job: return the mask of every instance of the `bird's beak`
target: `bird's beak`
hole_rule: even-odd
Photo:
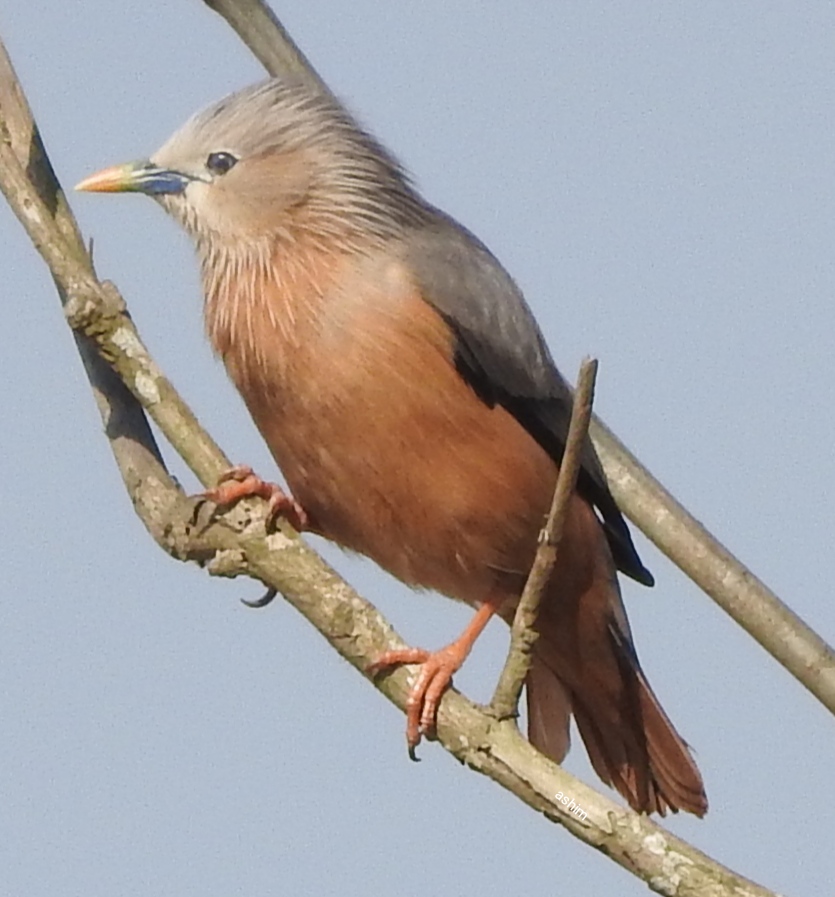
[[[150,161],[145,160],[106,168],[86,178],[76,185],[75,190],[94,192],[142,192],[150,195],[181,193],[193,178],[180,172],[163,168]]]

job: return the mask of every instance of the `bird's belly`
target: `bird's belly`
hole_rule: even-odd
[[[374,314],[352,329],[352,338],[335,348],[325,340],[311,340],[296,352],[292,363],[268,382],[269,389],[254,389],[226,362],[288,484],[320,533],[346,548],[367,555],[398,578],[414,586],[430,588],[475,604],[501,581],[503,589],[521,590],[553,490],[557,470],[550,458],[506,410],[483,403],[457,372],[452,361],[451,335],[445,323],[419,299],[403,322]]]

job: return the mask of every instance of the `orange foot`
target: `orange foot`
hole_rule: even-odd
[[[409,756],[414,761],[418,761],[415,751],[423,735],[430,735],[434,733],[439,702],[444,692],[451,684],[453,674],[461,667],[469,652],[471,645],[459,640],[433,653],[417,648],[409,648],[384,652],[367,670],[373,676],[386,669],[403,664],[421,664],[417,679],[410,692],[406,702],[407,722],[406,734]]]
[[[246,497],[261,497],[269,503],[267,527],[272,528],[279,517],[285,518],[297,531],[302,532],[309,528],[309,520],[308,515],[297,501],[283,491],[277,484],[264,481],[253,472],[252,468],[244,465],[238,465],[227,470],[220,476],[216,487],[203,493],[202,497],[220,506],[226,506]]]

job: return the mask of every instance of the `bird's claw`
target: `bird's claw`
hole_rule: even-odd
[[[294,529],[301,532],[307,529],[309,524],[308,516],[299,503],[285,493],[277,484],[264,481],[254,473],[251,467],[244,465],[237,465],[223,472],[214,488],[207,490],[198,496],[199,500],[195,515],[203,501],[222,507],[227,506],[247,497],[260,497],[268,502],[268,511],[266,524],[267,530],[273,530],[279,517],[286,519]],[[277,596],[277,590],[271,587],[259,598],[254,600],[240,599],[244,605],[251,608],[264,608]]]
[[[452,676],[460,667],[464,659],[460,646],[455,643],[432,653],[420,648],[409,648],[387,651],[368,667],[368,672],[372,677],[389,668],[404,664],[420,664],[416,680],[410,690],[406,703],[406,714],[407,718],[406,735],[409,758],[417,762],[416,749],[424,735],[431,738],[435,733],[438,707],[444,692],[452,684]]]
[[[275,588],[269,587],[261,597],[262,598],[251,600],[241,598],[241,603],[250,608],[257,609],[265,607],[272,602],[278,593]]]
[[[308,516],[300,504],[275,483],[264,481],[254,473],[251,467],[244,465],[237,465],[224,472],[219,478],[216,487],[202,493],[202,498],[220,506],[230,505],[245,497],[260,497],[268,502],[267,529],[274,529],[278,518],[282,517],[298,532],[304,532],[309,526]]]

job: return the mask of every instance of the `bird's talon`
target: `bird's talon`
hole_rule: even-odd
[[[218,485],[231,481],[242,482],[251,476],[255,476],[254,471],[249,465],[238,464],[240,465],[234,465],[221,473],[216,481]]]
[[[298,502],[274,484],[269,484],[275,490],[269,499],[269,509],[267,519],[267,529],[275,529],[279,518],[283,518],[298,532],[303,532],[309,529],[309,519],[307,514]]]
[[[204,495],[199,495],[194,498],[191,517],[189,522],[191,526],[197,526],[199,519],[200,513],[206,502]]]
[[[436,720],[440,700],[447,688],[451,686],[453,673],[460,667],[465,653],[457,642],[434,653],[418,648],[406,648],[384,652],[379,658],[366,669],[372,678],[385,669],[401,664],[420,664],[418,674],[409,692],[406,703],[407,726],[406,730],[409,759],[417,761],[416,749],[423,736],[433,740],[436,736]]]
[[[430,657],[430,653],[424,649],[416,648],[404,648],[385,651],[367,668],[367,672],[373,677],[390,668],[407,664],[422,664]]]
[[[212,489],[207,490],[199,497],[222,507],[230,505],[245,497],[260,497],[268,502],[268,510],[266,524],[268,530],[273,530],[279,517],[286,519],[294,529],[300,532],[308,529],[310,521],[307,514],[298,502],[290,496],[277,484],[265,481],[256,475],[251,468],[245,465],[237,465],[223,472],[218,479],[217,485]]]
[[[253,600],[245,599],[240,599],[242,604],[250,608],[257,609],[265,607],[272,602],[277,595],[277,590],[270,587],[264,593],[261,598]]]

